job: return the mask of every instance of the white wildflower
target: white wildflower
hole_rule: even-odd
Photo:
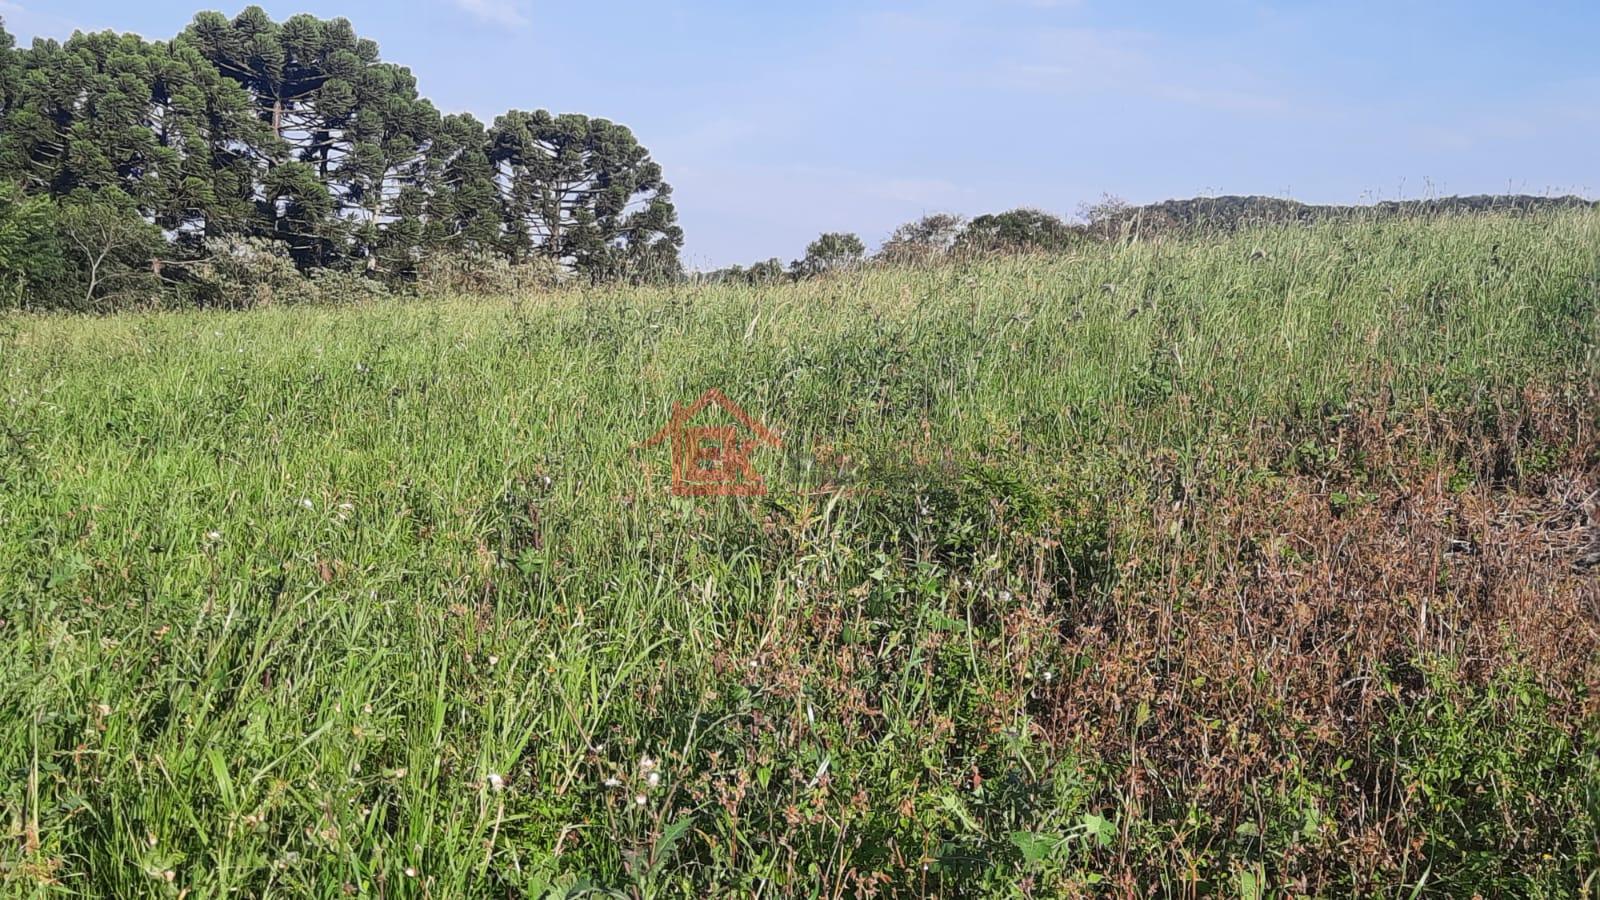
[[[653,788],[658,786],[660,782],[660,774],[657,772],[650,772],[646,779],[649,786]]]
[[[498,792],[504,790],[504,781],[502,775],[495,773],[490,773],[487,779],[492,790]]]
[[[314,507],[313,501],[309,498],[301,498],[300,503],[301,506],[308,510],[312,510]]]

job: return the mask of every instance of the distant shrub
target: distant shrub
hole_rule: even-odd
[[[794,262],[791,268],[797,277],[811,277],[853,266],[860,263],[865,253],[865,246],[857,235],[850,233],[825,233],[808,245],[805,257]]]
[[[758,285],[776,283],[786,278],[786,272],[780,259],[775,257],[764,261],[753,264],[745,273],[745,278],[749,283]]]
[[[204,257],[188,268],[196,300],[205,305],[239,309],[246,309],[307,300],[312,283],[297,270],[284,243],[264,239],[235,236],[207,238],[204,242]]]
[[[755,263],[748,267],[737,265],[715,270],[699,275],[698,279],[706,282],[757,285],[778,283],[788,277],[783,262],[777,258],[771,258],[767,260]]]
[[[499,255],[481,251],[464,251],[432,254],[423,260],[418,269],[418,289],[426,293],[512,294],[554,286],[560,278],[556,264],[547,257],[539,256],[514,264]]]
[[[942,256],[952,249],[961,233],[964,220],[960,216],[939,212],[899,226],[879,250],[877,258],[889,263],[908,263],[921,262]]]
[[[1100,200],[1092,204],[1086,203],[1079,208],[1079,214],[1086,224],[1087,231],[1095,237],[1102,240],[1111,240],[1120,236],[1123,225],[1136,211],[1134,207],[1122,198],[1109,194],[1103,194]]]
[[[1020,208],[1011,211],[977,217],[962,231],[955,244],[957,249],[966,252],[1003,252],[1056,251],[1068,249],[1082,243],[1085,238],[1085,234],[1054,215],[1035,209]]]
[[[381,281],[358,273],[339,269],[324,268],[313,270],[310,278],[305,283],[307,287],[306,297],[309,301],[332,305],[351,305],[387,299],[393,295]]]
[[[590,271],[591,282],[618,281],[635,285],[672,283],[683,280],[685,274],[678,252],[678,244],[668,240],[657,240],[653,242],[634,242],[623,248],[612,248],[610,264]]]
[[[698,272],[693,276],[694,280],[706,283],[718,284],[727,283],[743,283],[747,278],[745,266],[735,264],[730,266],[703,272]]]
[[[208,238],[203,243],[204,257],[186,267],[190,299],[201,305],[235,309],[248,309],[282,305],[315,303],[348,304],[388,298],[391,294],[383,283],[363,274],[337,269],[316,269],[308,277],[298,269],[287,249],[281,242],[251,237],[230,236]]]

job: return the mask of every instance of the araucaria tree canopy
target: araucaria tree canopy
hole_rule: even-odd
[[[281,23],[254,6],[233,17],[203,11],[171,42],[101,31],[19,49],[0,23],[0,180],[19,196],[47,198],[60,206],[75,196],[108,192],[103,208],[121,210],[162,234],[143,266],[170,287],[181,288],[185,273],[205,256],[206,239],[264,239],[282,247],[302,271],[340,270],[388,281],[410,279],[430,256],[452,253],[490,254],[512,263],[537,259],[584,278],[641,280],[678,275],[682,234],[661,168],[625,126],[584,115],[509,111],[488,128],[468,114],[443,115],[423,96],[411,70],[389,61],[345,19],[296,15]],[[18,273],[0,271],[0,280],[15,281]]]

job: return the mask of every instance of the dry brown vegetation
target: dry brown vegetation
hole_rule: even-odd
[[[1417,875],[1427,864],[1416,825],[1422,798],[1408,761],[1387,748],[1391,718],[1429,689],[1426,666],[1449,666],[1459,686],[1484,689],[1508,678],[1526,681],[1548,698],[1550,722],[1575,742],[1589,744],[1600,681],[1600,580],[1593,568],[1600,545],[1600,440],[1593,417],[1600,394],[1591,386],[1564,396],[1534,389],[1509,398],[1493,421],[1475,422],[1435,410],[1404,414],[1376,407],[1352,412],[1315,437],[1316,456],[1304,459],[1304,435],[1267,432],[1229,471],[1164,473],[1118,537],[1129,548],[1125,576],[1103,604],[1066,617],[1065,654],[1094,662],[1041,697],[1040,724],[1052,737],[1111,762],[1120,802],[1156,819],[1198,815],[1212,829],[1268,834],[1275,807],[1332,771],[1317,837],[1281,861],[1286,887],[1320,895],[1350,884],[1370,891]],[[1497,839],[1503,865],[1537,868],[1560,811],[1538,796],[1513,794],[1493,798],[1506,827]],[[1130,890],[1165,871],[1183,871],[1194,848],[1175,844],[1170,853],[1122,858]],[[1278,474],[1222,487],[1237,470]]]

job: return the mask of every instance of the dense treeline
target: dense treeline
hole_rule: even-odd
[[[489,264],[565,273],[594,280],[640,280],[677,276],[682,235],[662,171],[627,128],[601,118],[511,110],[487,126],[468,114],[443,114],[422,96],[411,70],[382,59],[376,42],[359,36],[347,20],[297,15],[280,24],[253,6],[233,18],[205,11],[170,42],[102,32],[18,48],[0,23],[0,272],[7,300],[35,305],[101,307],[157,291],[221,303],[217,259],[287,261],[301,273],[358,277],[387,286],[412,280],[430,266],[461,272]],[[450,257],[465,257],[476,265],[448,265]]]
[[[1384,201],[1368,205],[1331,205],[1309,204],[1283,198],[1232,195],[1165,201],[1141,207],[1124,207],[1114,203],[1106,209],[1110,216],[1140,231],[1181,229],[1234,230],[1244,227],[1272,224],[1304,224],[1329,221],[1489,213],[1516,214],[1548,210],[1592,208],[1600,204],[1575,196],[1495,195],[1456,196],[1418,200]]]

